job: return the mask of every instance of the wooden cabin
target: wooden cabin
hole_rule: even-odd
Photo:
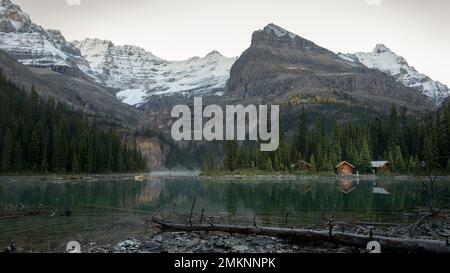
[[[294,169],[299,171],[308,172],[310,171],[312,166],[307,162],[303,160],[300,161],[293,165],[293,167]]]
[[[346,175],[351,175],[355,169],[355,166],[346,161],[342,161],[337,165],[335,169],[337,174]]]
[[[390,163],[387,161],[372,161],[372,168],[375,173],[385,173],[390,171]]]

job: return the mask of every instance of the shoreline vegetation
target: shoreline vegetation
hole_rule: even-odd
[[[63,181],[90,180],[105,180],[109,179],[134,180],[135,177],[140,176],[151,180],[169,178],[189,178],[201,180],[228,179],[249,179],[253,180],[264,179],[288,180],[299,179],[356,179],[367,180],[385,178],[394,179],[403,179],[407,178],[413,180],[418,180],[429,179],[428,174],[413,174],[397,173],[349,175],[344,176],[330,172],[312,173],[306,173],[268,172],[247,170],[249,171],[223,172],[217,172],[213,174],[194,173],[190,172],[186,173],[182,172],[171,172],[166,174],[162,174],[155,175],[151,172],[137,172],[115,173],[76,174],[62,174],[54,173],[50,174],[28,173],[0,173],[0,180],[4,179],[25,178],[43,180],[59,180]],[[443,180],[450,179],[450,174],[443,173],[435,176],[437,180]]]
[[[209,180],[228,180],[232,179],[245,180],[295,180],[299,179],[303,180],[308,179],[328,179],[332,180],[339,179],[356,179],[367,180],[388,178],[393,180],[400,179],[408,179],[412,181],[429,180],[428,174],[413,174],[397,173],[349,175],[344,176],[330,172],[311,173],[303,172],[298,173],[278,172],[269,172],[249,170],[244,171],[226,172],[217,172],[206,175],[202,173],[190,172],[169,172],[166,174],[160,174],[154,175],[153,172],[137,172],[115,173],[78,174],[61,174],[55,173],[49,174],[27,173],[0,173],[0,181],[4,179],[12,180],[16,179],[25,178],[46,181],[52,180],[63,181],[96,181],[113,179],[114,180],[133,180],[138,176],[150,180],[170,178]],[[445,180],[450,180],[450,174],[443,173],[435,176],[438,181]]]
[[[116,181],[119,180],[126,181],[133,180],[138,176],[148,176],[148,173],[144,173],[120,173],[90,174],[82,174],[74,175],[66,174],[68,175],[58,174],[50,174],[46,175],[38,174],[0,174],[0,182],[8,181],[9,182],[20,182],[23,178],[27,181],[31,180],[59,182],[90,182],[106,182],[114,180]]]

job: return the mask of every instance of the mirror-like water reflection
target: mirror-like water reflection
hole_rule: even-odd
[[[178,178],[174,179],[160,179],[141,183],[132,181],[88,182],[78,182],[56,183],[23,178],[19,181],[0,181],[0,247],[6,246],[12,241],[25,248],[46,251],[62,250],[67,241],[74,240],[85,242],[114,242],[132,236],[144,236],[151,226],[144,219],[149,219],[154,214],[177,221],[187,221],[194,198],[196,221],[203,208],[206,221],[235,224],[252,224],[255,218],[258,224],[277,225],[303,226],[319,223],[323,214],[334,215],[341,221],[380,222],[406,223],[412,220],[415,209],[426,206],[426,197],[419,181],[391,181],[387,179],[370,180],[332,179],[304,179],[272,182],[248,180],[221,181]],[[436,186],[435,205],[444,207],[450,203],[450,184],[440,181]]]

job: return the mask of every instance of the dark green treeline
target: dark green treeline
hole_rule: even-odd
[[[124,145],[117,133],[111,129],[107,130],[103,129],[95,122],[89,122],[82,113],[70,110],[63,105],[56,102],[52,99],[44,100],[39,97],[36,91],[26,92],[6,80],[0,74],[0,172],[7,173],[27,172],[40,173],[50,172],[55,173],[88,173],[134,171],[146,169],[146,160],[138,149],[136,145]]]
[[[322,116],[310,117],[306,111],[302,110],[299,116],[299,128],[295,136],[289,141],[282,135],[279,148],[276,152],[265,153],[259,152],[259,146],[251,143],[238,143],[234,141],[228,141],[226,145],[226,152],[222,162],[214,162],[210,156],[206,157],[203,168],[205,173],[217,169],[232,171],[243,169],[255,169],[267,171],[294,171],[293,165],[301,160],[311,163],[311,171],[333,171],[337,163],[345,160],[355,165],[360,173],[366,173],[371,172],[371,160],[385,160],[391,162],[391,171],[398,173],[414,172],[424,168],[421,163],[426,162],[425,169],[445,172],[450,169],[450,105],[445,105],[440,112],[428,114],[424,117],[411,117],[391,106],[389,118],[363,119],[356,122],[341,123],[337,121],[326,125]]]

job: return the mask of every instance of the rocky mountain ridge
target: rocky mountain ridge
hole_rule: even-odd
[[[434,108],[430,100],[419,91],[415,89],[406,87],[384,72],[369,68],[358,62],[351,62],[328,50],[312,42],[273,24],[270,24],[263,29],[253,33],[251,45],[240,57],[233,66],[231,70],[226,94],[239,100],[258,97],[271,102],[309,104],[341,104],[377,108],[383,111],[388,110],[391,104],[417,111],[426,111]]]

